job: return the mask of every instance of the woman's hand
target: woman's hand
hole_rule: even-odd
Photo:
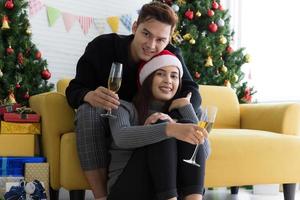
[[[170,111],[174,109],[177,109],[181,107],[183,107],[191,103],[190,102],[190,101],[192,94],[193,93],[189,92],[186,97],[180,98],[173,100],[169,108],[169,112]]]
[[[202,144],[204,143],[204,139],[208,137],[208,132],[203,128],[202,128],[195,124],[188,124],[174,123],[172,124],[167,124],[166,132],[167,136],[176,138],[176,139],[196,145],[197,144]]]
[[[159,120],[169,121],[171,123],[175,123],[175,121],[168,115],[164,113],[159,112],[155,112],[157,113],[154,113],[148,117],[145,121],[144,125],[154,124],[155,123]]]
[[[96,90],[88,92],[85,96],[84,99],[84,101],[95,107],[100,107],[105,109],[106,110],[117,109],[119,105],[120,104],[118,95],[112,91],[104,87],[101,86],[96,89]]]

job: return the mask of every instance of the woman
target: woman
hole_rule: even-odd
[[[175,99],[176,95],[180,88],[182,73],[182,66],[178,58],[168,51],[164,50],[159,54],[146,63],[142,63],[139,73],[139,79],[140,89],[133,103],[122,101],[118,109],[112,111],[118,118],[109,120],[113,141],[110,149],[111,157],[111,162],[109,168],[109,179],[108,183],[109,193],[108,199],[177,199],[177,197],[182,197],[187,200],[201,200],[202,198],[205,167],[205,161],[208,155],[209,146],[207,140],[207,134],[206,130],[196,126],[198,119],[190,102],[191,94],[184,98]],[[201,145],[198,152],[197,161],[202,166],[199,168],[183,162],[182,160],[190,157],[197,143],[205,144],[207,145]],[[177,111],[181,117],[177,122],[165,113]]]

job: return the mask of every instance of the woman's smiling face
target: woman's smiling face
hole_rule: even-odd
[[[152,91],[154,99],[158,100],[159,101],[167,101],[173,98],[177,91],[179,86],[180,78],[179,69],[175,66],[169,65],[171,66],[165,66],[161,68],[154,72],[154,75],[152,85]]]

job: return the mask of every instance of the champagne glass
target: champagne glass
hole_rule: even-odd
[[[198,126],[206,129],[208,133],[210,132],[213,126],[217,112],[217,107],[213,106],[206,106],[202,108],[202,113],[200,119],[199,123],[198,121]],[[201,166],[197,163],[196,162],[196,157],[200,144],[197,144],[193,153],[190,159],[183,159],[183,161],[196,166],[199,167]]]
[[[122,74],[123,64],[118,62],[113,62],[111,67],[109,76],[108,81],[108,89],[114,92],[117,92],[119,89],[121,85],[122,79]],[[102,117],[111,118],[113,119],[117,117],[114,115],[112,115],[111,110],[108,110],[107,113],[103,114],[101,114]]]

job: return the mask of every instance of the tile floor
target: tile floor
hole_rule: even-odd
[[[240,189],[238,195],[231,195],[229,190],[221,189],[216,189],[218,190],[208,191],[205,196],[205,200],[284,200],[282,192],[279,192],[276,194],[269,195],[265,194],[254,194],[252,190],[250,190]],[[300,191],[297,191],[296,197],[295,200],[300,200]]]
[[[205,195],[205,200],[284,200],[282,191],[275,194],[269,195],[263,194],[257,195],[259,194],[253,194],[253,190],[240,189],[238,195],[231,195],[229,190],[227,190],[224,188],[219,188],[212,190],[208,190]],[[69,196],[67,191],[63,189],[61,189],[60,194],[60,200],[68,200]],[[86,194],[86,200],[93,200],[93,196],[91,192],[92,191],[87,191]],[[295,200],[300,200],[300,190],[298,190],[296,196]]]

